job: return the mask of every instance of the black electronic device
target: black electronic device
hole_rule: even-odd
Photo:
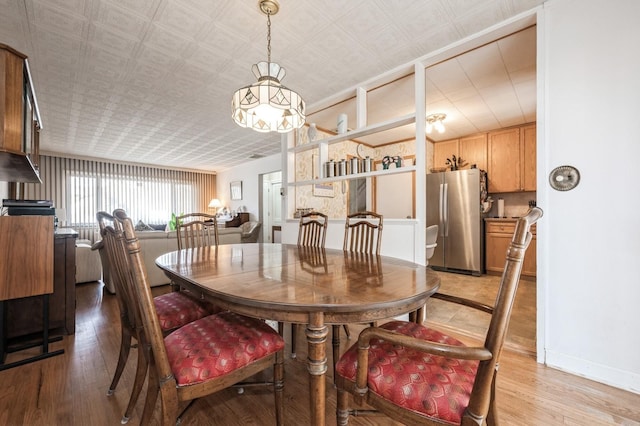
[[[50,200],[31,200],[9,199],[3,199],[3,207],[26,207],[45,208],[49,208],[53,207],[53,202]]]
[[[48,216],[55,216],[55,209],[51,207],[8,207],[7,212],[9,216],[31,215]]]

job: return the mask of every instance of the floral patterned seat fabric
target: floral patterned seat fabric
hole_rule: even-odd
[[[170,334],[164,339],[170,366],[179,386],[191,385],[225,375],[264,357],[279,351],[284,348],[285,343],[281,336],[263,321],[242,316],[228,311],[224,311],[190,323],[182,327]]]
[[[369,355],[368,382],[369,391],[377,394],[397,405],[431,417],[437,418],[446,423],[460,424],[464,411],[468,404],[479,361],[472,361],[453,359],[437,356],[391,344],[379,339],[373,339],[370,344]],[[381,328],[428,341],[457,346],[465,346],[462,342],[440,332],[412,322],[393,321],[380,326]],[[336,367],[336,373],[355,384],[357,353],[357,342],[342,356]]]
[[[221,310],[207,302],[198,300],[188,295],[185,291],[168,293],[154,297],[153,300],[162,331],[165,332],[181,327],[189,323]]]

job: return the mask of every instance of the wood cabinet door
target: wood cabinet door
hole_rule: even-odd
[[[507,250],[512,238],[512,234],[502,233],[487,233],[485,237],[486,250],[485,253],[485,266],[487,271],[498,272],[502,272],[504,268]]]
[[[0,49],[0,84],[4,86],[0,90],[0,149],[13,152],[23,152],[23,139],[24,119],[23,102],[24,80],[23,59],[12,52],[4,49]]]
[[[526,251],[524,261],[523,259],[522,275],[534,277],[536,276],[537,261],[536,246],[537,248],[536,238],[534,237],[531,241],[529,246]]]
[[[487,171],[487,133],[482,134],[459,139],[459,150],[460,156],[466,163],[465,169],[468,168],[475,164],[478,169]]]
[[[536,124],[529,126],[521,127],[522,151],[522,185],[524,191],[536,191],[536,170],[537,164],[536,157],[537,159],[536,150]]]
[[[446,163],[447,158],[450,158],[454,155],[459,158],[459,140],[457,139],[450,140],[434,143],[434,156],[433,167],[435,168],[448,167]]]
[[[521,169],[520,128],[514,128],[495,132],[490,132],[488,136],[488,171],[489,193],[517,192],[522,190],[521,181]]]

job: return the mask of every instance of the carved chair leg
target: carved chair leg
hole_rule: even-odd
[[[276,424],[280,426],[284,424],[284,350],[277,352],[274,367],[274,394],[276,410]]]
[[[291,327],[291,358],[296,358],[297,354],[296,355],[297,340],[297,336],[298,324],[293,324],[292,322]]]
[[[351,339],[351,335],[350,330],[348,324],[344,324],[343,327],[345,331],[345,335],[346,334],[348,339]]]
[[[147,358],[143,348],[138,347],[138,352],[136,372],[131,394],[128,405],[126,409],[123,417],[121,420],[121,424],[127,423],[130,418],[140,394],[147,374],[148,366]]]
[[[340,353],[340,331],[341,325],[332,325],[332,350],[333,348],[332,354],[333,376],[334,382],[336,376],[335,367],[339,359]]]
[[[107,394],[109,396],[113,394],[122,374],[123,371],[130,352],[132,337],[130,330],[124,324],[121,328],[121,341],[119,357],[115,372]],[[126,321],[126,318],[121,318],[121,324],[123,324],[122,321]]]
[[[349,417],[348,398],[349,396],[347,392],[341,389],[337,389],[337,403],[336,418],[338,426],[348,426]]]

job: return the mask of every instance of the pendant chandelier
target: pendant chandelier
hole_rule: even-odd
[[[286,133],[294,129],[302,127],[305,121],[305,104],[301,96],[296,92],[282,86],[280,82],[284,78],[286,71],[276,63],[271,62],[271,25],[270,16],[278,13],[279,5],[275,0],[260,0],[259,4],[261,12],[267,15],[267,46],[268,60],[252,65],[252,71],[258,81],[252,85],[241,88],[234,93],[232,100],[232,117],[239,126],[252,129],[259,132],[271,132]]]

